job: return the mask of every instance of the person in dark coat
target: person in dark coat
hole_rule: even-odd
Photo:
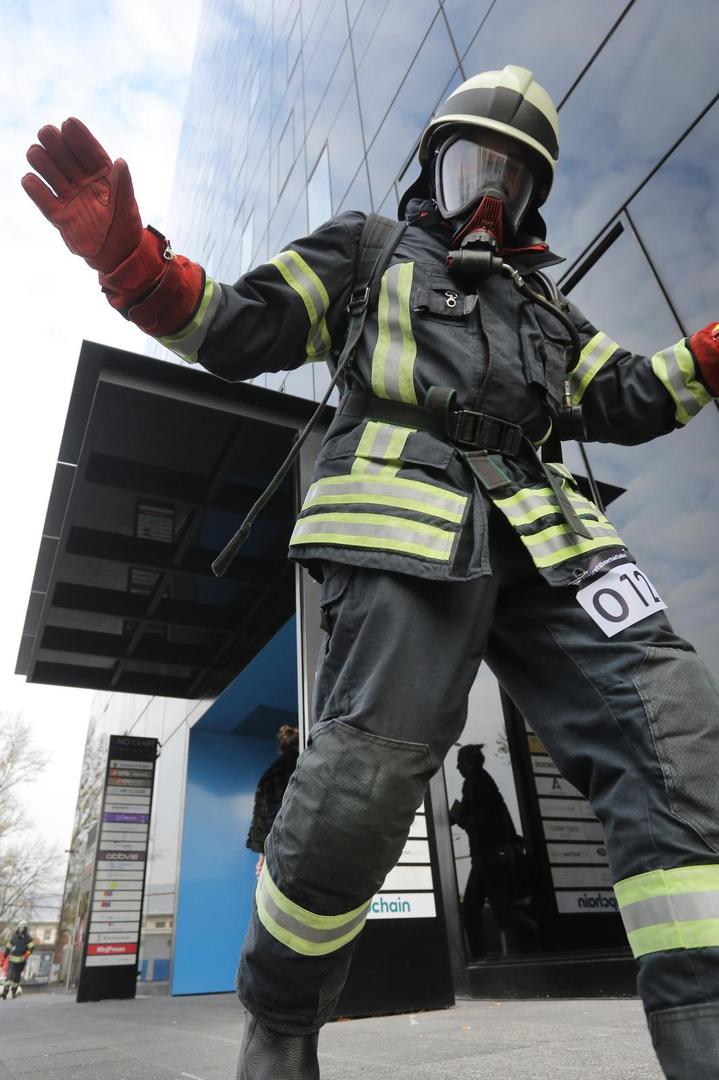
[[[251,850],[259,854],[256,870],[258,876],[264,864],[264,844],[281,805],[284,794],[297,762],[299,754],[299,729],[290,725],[282,725],[277,732],[278,757],[261,776],[256,791],[252,817],[246,845]]]
[[[468,833],[471,867],[462,905],[464,924],[473,958],[484,955],[483,908],[487,900],[508,945],[524,950],[535,945],[537,932],[536,924],[514,906],[522,891],[524,859],[522,844],[506,804],[494,780],[484,767],[483,743],[461,746],[457,756],[457,767],[464,780],[461,801],[455,802],[451,809],[451,820]]]

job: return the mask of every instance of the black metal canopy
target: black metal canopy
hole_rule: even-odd
[[[83,342],[47,512],[16,668],[32,682],[191,698],[219,692],[263,646],[294,611],[294,575],[286,551],[297,503],[293,477],[289,476],[265,510],[229,572],[218,581],[209,566],[285,456],[295,436],[313,411],[314,403],[243,383],[226,383],[202,371],[88,342]]]

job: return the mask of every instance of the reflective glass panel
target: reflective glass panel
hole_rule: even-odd
[[[326,146],[318,161],[308,182],[307,190],[309,222],[309,230],[313,231],[332,216],[332,208],[328,151]]]

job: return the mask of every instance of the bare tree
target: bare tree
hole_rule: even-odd
[[[48,759],[33,745],[30,727],[18,714],[0,713],[0,928],[5,930],[19,919],[30,919],[40,900],[56,888],[61,859],[58,849],[33,835],[33,826],[21,806],[18,797],[18,788],[45,768]]]

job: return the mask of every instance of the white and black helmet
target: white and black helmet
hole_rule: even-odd
[[[418,154],[423,174],[403,196],[400,205],[400,217],[404,217],[404,211],[410,198],[416,195],[427,195],[431,186],[431,169],[434,152],[444,140],[458,130],[473,128],[510,139],[521,151],[522,157],[534,176],[533,207],[541,206],[550,192],[559,150],[559,127],[556,109],[548,93],[535,80],[532,72],[523,67],[508,65],[502,69],[479,73],[461,84],[439,107],[422,134]]]

